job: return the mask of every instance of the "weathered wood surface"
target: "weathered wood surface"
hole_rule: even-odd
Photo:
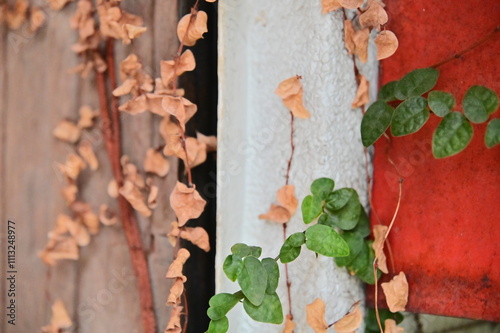
[[[81,249],[81,258],[77,261],[63,261],[51,270],[39,260],[37,252],[43,248],[47,240],[47,232],[53,228],[57,214],[68,211],[60,192],[65,183],[54,167],[56,162],[63,162],[73,147],[55,139],[50,132],[62,118],[77,120],[79,107],[85,103],[97,109],[98,103],[93,76],[83,80],[66,72],[80,61],[69,48],[76,40],[76,34],[69,26],[69,19],[75,8],[74,2],[58,13],[47,11],[48,23],[34,36],[28,36],[21,31],[10,31],[0,28],[0,129],[0,206],[2,246],[0,251],[2,276],[5,276],[5,227],[7,219],[16,221],[17,243],[17,309],[16,326],[8,325],[6,321],[4,301],[1,305],[0,332],[36,332],[50,320],[50,304],[57,298],[62,299],[75,323],[75,332],[142,332],[137,291],[124,234],[121,226],[103,227],[87,247]],[[148,31],[130,46],[124,47],[117,43],[117,61],[121,60],[131,52],[137,52],[151,76],[159,76],[159,60],[172,58],[177,46],[175,28],[177,20],[177,0],[154,1],[123,1],[124,8],[143,17]],[[151,271],[159,333],[164,331],[169,311],[165,304],[170,284],[164,277],[171,258],[172,248],[165,237],[170,221],[175,218],[169,207],[168,195],[177,178],[177,161],[171,160],[171,171],[165,179],[154,179],[160,186],[159,204],[151,219],[139,219]],[[141,169],[146,149],[161,143],[158,134],[159,117],[149,114],[136,116],[123,115],[123,150]],[[95,211],[103,204],[110,204],[112,209],[117,209],[117,203],[106,194],[106,186],[111,177],[111,170],[99,130],[94,128],[91,139],[101,164],[97,172],[85,170],[79,179],[82,199],[90,203]],[[2,280],[2,300],[6,299],[5,284]]]

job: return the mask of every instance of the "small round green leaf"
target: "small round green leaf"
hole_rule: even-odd
[[[263,260],[262,258],[262,263],[267,272],[268,277],[268,281],[266,291],[267,294],[271,294],[275,293],[276,289],[277,289],[280,275],[279,268],[277,262],[272,258],[264,258]]]
[[[262,252],[262,248],[257,246],[250,246],[250,256],[252,256],[258,258],[259,258]]]
[[[247,245],[242,243],[236,243],[231,247],[231,251],[232,253],[237,255],[242,258],[243,258],[250,255],[251,254],[251,250],[250,246]]]
[[[325,207],[327,210],[332,211],[338,210],[344,207],[349,201],[353,196],[357,196],[357,194],[355,190],[351,188],[342,188],[340,189],[335,191],[330,194],[327,199]]]
[[[340,257],[349,255],[349,246],[339,234],[332,228],[324,225],[317,224],[308,228],[305,233],[306,237],[306,245],[308,249],[322,255],[330,257]]]
[[[361,205],[361,210],[359,219],[357,224],[355,228],[350,231],[350,232],[357,233],[363,238],[367,237],[371,232],[369,219],[363,207]]]
[[[443,118],[433,135],[432,146],[433,157],[440,158],[448,157],[456,154],[465,149],[471,140],[473,135],[473,128],[469,121],[459,112],[451,112]]]
[[[281,324],[283,321],[283,312],[281,303],[279,298],[277,294],[273,293],[272,295],[266,294],[261,304],[257,306],[251,302],[247,299],[244,299],[243,304],[245,311],[250,317],[256,321],[260,322],[276,324]]]
[[[257,306],[261,304],[264,298],[267,285],[267,272],[262,263],[256,258],[252,256],[247,256],[243,261],[243,267],[240,274],[238,276],[238,282],[245,297],[253,304]]]
[[[229,326],[229,322],[227,317],[224,317],[218,320],[211,320],[209,324],[208,330],[204,333],[226,333],[228,330]]]
[[[329,216],[327,223],[331,226],[331,224],[344,230],[350,230],[356,227],[359,220],[362,209],[357,192],[355,190],[348,188],[344,188],[334,192],[329,198],[332,201],[328,201],[325,207]],[[335,198],[332,196],[338,194]]]
[[[299,233],[295,233],[289,236],[285,241],[283,245],[280,250],[280,261],[283,263],[288,263],[294,261],[300,254],[301,250],[301,246],[305,243],[306,239],[304,233],[300,232]]]
[[[310,188],[312,194],[322,200],[325,200],[328,195],[333,189],[335,184],[333,180],[329,178],[320,178],[315,180],[314,180]]]
[[[308,195],[304,199],[301,206],[303,221],[307,224],[311,222],[319,216],[322,210],[322,201],[319,197],[315,196]]]
[[[393,115],[394,109],[382,101],[376,101],[368,108],[362,120],[361,125],[361,132],[362,142],[365,147],[368,147],[376,142],[383,134],[389,126]]]
[[[488,124],[486,131],[485,138],[485,145],[489,148],[491,148],[496,145],[500,143],[500,119],[496,118],[497,119],[492,119]]]
[[[452,94],[446,92],[440,91],[431,91],[428,95],[428,103],[431,110],[439,117],[443,117],[450,112],[455,104],[455,99]]]
[[[346,266],[352,262],[355,258],[361,251],[364,243],[364,239],[359,233],[351,232],[343,232],[341,236],[345,240],[349,247],[350,252],[348,256],[344,257],[339,257],[335,258],[336,264],[340,267]]]
[[[380,101],[388,102],[392,101],[397,100],[397,99],[394,94],[396,85],[397,85],[398,81],[391,81],[380,88],[377,99]]]
[[[423,94],[432,89],[435,85],[439,76],[439,71],[435,69],[431,68],[424,68],[415,70],[405,75],[402,79],[398,81],[394,89],[394,94],[396,98],[400,100],[404,100],[410,97],[415,96],[419,96]]]
[[[234,294],[224,293],[217,294],[211,297],[209,301],[209,308],[207,312],[208,317],[213,320],[218,320],[224,318],[229,311],[244,297],[243,293],[241,291]]]
[[[483,86],[475,85],[470,88],[466,93],[463,99],[462,104],[463,110],[466,116],[471,122],[476,123],[481,123],[486,121],[491,113],[492,113],[498,108],[499,104],[499,99],[497,95],[494,91]]]
[[[426,122],[429,119],[430,113],[426,107],[427,103],[426,99],[420,96],[415,96],[409,98],[403,102],[395,109],[391,124],[391,132],[393,136],[402,136],[417,132]]]
[[[223,264],[223,270],[227,277],[233,282],[237,280],[237,278],[241,271],[243,267],[243,262],[241,257],[235,254],[227,256]]]

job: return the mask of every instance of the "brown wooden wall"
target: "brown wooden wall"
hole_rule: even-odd
[[[47,233],[54,225],[57,214],[68,211],[60,194],[64,182],[54,167],[54,163],[63,161],[73,147],[54,138],[50,132],[62,118],[77,120],[79,107],[85,103],[97,109],[98,103],[93,76],[83,80],[66,72],[80,61],[69,48],[76,40],[76,34],[69,26],[69,19],[75,8],[73,3],[60,12],[55,13],[47,10],[47,24],[33,37],[19,31],[8,31],[0,26],[0,152],[0,207],[2,244],[0,254],[2,277],[6,270],[5,237],[7,218],[16,221],[17,271],[17,315],[15,327],[7,324],[4,316],[5,282],[1,281],[2,295],[0,332],[36,332],[50,320],[50,303],[61,297],[75,322],[77,332],[142,332],[138,297],[124,234],[120,226],[103,227],[87,247],[81,249],[81,258],[77,261],[63,261],[50,270],[36,255],[47,243]],[[136,0],[122,2],[125,9],[144,18],[148,31],[130,46],[124,47],[117,43],[117,61],[121,60],[130,52],[138,53],[150,76],[159,77],[159,60],[172,58],[177,46],[175,31],[177,16],[177,0]],[[156,310],[160,333],[165,329],[169,310],[164,306],[170,284],[164,277],[171,259],[171,246],[163,235],[167,232],[171,221],[175,218],[168,205],[168,195],[177,178],[177,161],[171,160],[171,170],[165,179],[155,179],[160,185],[159,205],[150,219],[139,219],[152,274]],[[158,118],[148,113],[136,116],[123,115],[123,150],[135,164],[141,166],[147,148],[159,145]],[[103,204],[110,204],[111,208],[117,209],[117,203],[106,194],[106,185],[112,176],[103,142],[95,129],[93,143],[101,165],[96,172],[85,170],[78,180],[83,200],[89,202],[95,211]]]

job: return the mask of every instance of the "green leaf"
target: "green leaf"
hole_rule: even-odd
[[[335,258],[335,263],[336,261],[337,266],[342,267],[346,266],[352,262],[361,251],[363,247],[364,239],[359,233],[349,232],[345,232],[340,236],[345,240],[349,247],[349,255],[345,257],[339,257]]]
[[[259,258],[262,252],[262,248],[257,246],[250,246],[250,256],[252,256],[258,258]]]
[[[343,188],[334,192],[329,196],[329,200],[325,206],[325,208],[330,216],[328,221],[329,225],[332,224],[344,230],[351,230],[357,225],[362,209],[357,192],[355,190],[348,188]]]
[[[237,255],[242,258],[243,258],[250,255],[251,254],[251,250],[250,246],[247,245],[242,243],[236,243],[231,247],[231,251],[232,253]]]
[[[278,294],[274,293],[270,295],[266,293],[264,299],[261,304],[257,306],[251,302],[247,299],[244,299],[243,306],[246,312],[250,317],[256,321],[267,323],[277,324],[281,324],[283,321],[283,312],[281,303]]]
[[[238,282],[245,297],[253,304],[257,306],[261,304],[264,298],[267,285],[267,272],[262,263],[256,258],[252,256],[247,256],[243,261],[243,267],[240,274],[238,276]]]
[[[497,95],[494,91],[483,86],[476,85],[469,88],[464,97],[462,103],[463,110],[466,116],[471,122],[476,123],[480,123],[484,122],[488,119],[489,115],[493,113],[499,106],[499,99]]]
[[[459,112],[452,112],[444,117],[434,133],[432,143],[432,151],[435,158],[442,158],[454,155],[465,149],[471,140],[473,135],[473,128],[469,121]]]
[[[336,217],[332,218],[326,213],[324,213],[320,215],[317,222],[318,224],[325,225],[330,227],[335,228],[337,227],[336,223],[337,219]]]
[[[308,249],[317,253],[330,257],[340,257],[349,255],[349,246],[339,234],[332,228],[324,225],[317,224],[308,228],[305,233],[306,237],[306,245]]]
[[[415,70],[407,74],[399,81],[397,83],[394,90],[395,97],[400,100],[404,100],[410,97],[415,96],[419,96],[432,89],[435,85],[439,76],[439,71],[435,69],[431,68],[424,68]]]
[[[235,254],[231,255],[228,255],[225,260],[223,264],[223,270],[227,277],[233,282],[237,280],[237,278],[241,271],[243,267],[243,262],[241,257]]]
[[[420,96],[415,96],[409,98],[400,104],[398,106],[395,110],[391,123],[391,132],[393,136],[402,136],[417,132],[426,122],[431,114],[427,108],[426,109],[427,103],[426,99]]]
[[[204,333],[224,333],[228,331],[229,326],[229,322],[227,317],[224,317],[218,320],[211,320],[209,324],[208,330]]]
[[[294,261],[300,254],[301,250],[301,246],[305,243],[306,239],[304,233],[300,232],[299,233],[295,233],[289,236],[285,241],[283,245],[280,250],[280,261],[283,263],[288,263]]]
[[[368,108],[362,120],[361,125],[361,134],[362,142],[365,147],[368,147],[376,142],[385,132],[389,126],[393,115],[394,109],[382,101],[376,101]]]
[[[320,215],[320,214],[322,210],[322,200],[318,197],[309,195],[304,198],[304,199],[301,206],[303,221],[307,224],[311,222]]]
[[[431,110],[439,117],[443,117],[450,112],[455,104],[455,99],[452,94],[446,92],[440,91],[431,91],[428,95],[428,103]]]
[[[207,312],[208,317],[213,320],[218,320],[224,318],[229,311],[244,297],[243,293],[240,291],[234,294],[224,293],[217,294],[211,297],[209,301],[209,308]]]
[[[380,101],[388,102],[393,101],[398,99],[395,96],[395,88],[398,82],[399,81],[391,81],[380,88],[377,99]]]
[[[333,180],[329,178],[320,178],[315,180],[314,180],[310,188],[312,194],[322,200],[325,200],[328,195],[333,189],[335,184]]]
[[[486,147],[491,148],[496,145],[500,143],[500,119],[496,118],[498,119],[493,119],[489,122],[486,130],[485,139],[485,143]]]
[[[372,248],[372,241],[364,241],[363,246],[360,252],[354,259],[351,263],[347,265],[348,270],[354,273],[359,278],[363,281],[368,284],[375,284],[374,276],[374,272],[373,263],[375,256],[374,250]],[[381,272],[377,269],[377,275],[380,276]]]
[[[355,228],[350,231],[350,232],[357,233],[363,238],[369,236],[371,232],[369,219],[363,207],[361,206],[360,218]]]
[[[267,286],[266,291],[267,294],[271,294],[275,293],[276,289],[277,289],[280,275],[279,268],[277,262],[272,258],[264,258],[263,260],[262,258],[262,263],[267,272],[268,278]]]
[[[393,313],[389,311],[391,310],[379,308],[379,314],[382,325],[385,330],[385,320],[390,319],[395,320],[397,324],[401,323],[405,317],[399,312]],[[381,333],[377,322],[375,310],[372,308],[368,308],[367,315],[365,321],[366,329],[367,331]]]

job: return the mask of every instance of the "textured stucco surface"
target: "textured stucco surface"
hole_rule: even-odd
[[[340,12],[321,15],[321,1],[286,0],[226,0],[220,2],[219,61],[220,98],[219,117],[218,188],[217,291],[232,292],[238,290],[238,286],[227,279],[221,269],[224,258],[229,254],[232,244],[240,242],[263,247],[263,256],[276,257],[283,240],[282,226],[259,220],[258,215],[267,211],[270,204],[275,203],[277,190],[285,184],[286,168],[290,153],[290,114],[274,91],[281,81],[296,74],[303,76],[304,101],[312,116],[309,120],[295,119],[295,154],[291,170],[290,183],[296,186],[296,194],[300,201],[309,193],[309,184],[316,178],[324,176],[334,178],[337,188],[349,186],[358,190],[363,201],[366,202],[366,179],[365,162],[359,131],[361,110],[350,110],[356,89],[352,59],[345,50],[343,40],[343,18]],[[326,320],[330,323],[342,317],[354,301],[364,299],[361,285],[343,269],[337,268],[332,259],[320,256],[316,259],[312,253],[303,250],[299,259],[289,265],[293,311],[297,325],[296,332],[313,332],[305,323],[305,306],[319,296],[327,303]],[[282,332],[282,326],[256,323],[248,318],[240,305],[230,312],[230,332]],[[361,69],[371,82],[376,82],[376,63],[370,49],[370,61]],[[305,229],[299,210],[288,225],[288,235]],[[279,293],[283,301],[284,313],[288,312],[283,268]]]

